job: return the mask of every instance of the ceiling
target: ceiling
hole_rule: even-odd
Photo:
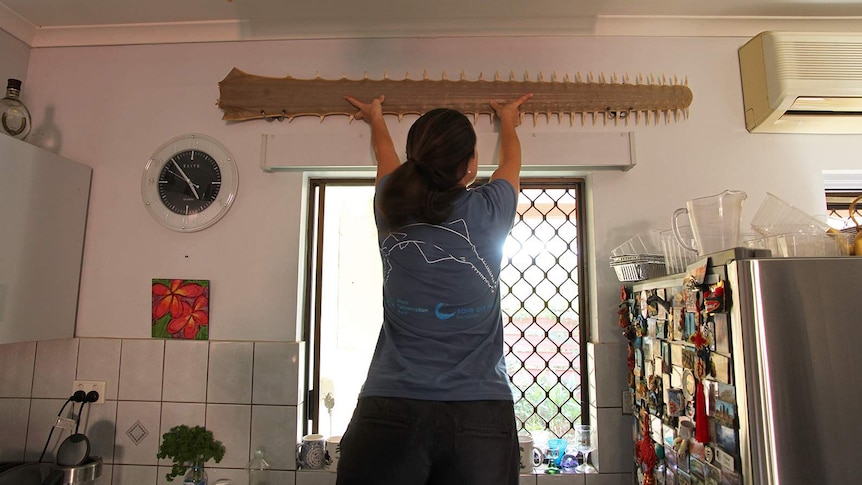
[[[510,35],[639,35],[750,36],[764,30],[862,31],[862,1],[834,0],[509,0],[116,0],[0,0],[0,27],[33,47],[116,44],[221,41],[301,38],[321,38]]]

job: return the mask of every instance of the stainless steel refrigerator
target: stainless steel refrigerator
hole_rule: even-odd
[[[739,249],[710,255],[708,269],[699,286],[691,283],[692,278],[682,274],[637,282],[628,287],[631,325],[625,331],[630,343],[629,369],[634,419],[633,440],[644,441],[644,429],[654,445],[667,451],[666,472],[654,483],[776,485],[862,484],[862,274],[862,257],[824,258],[789,258],[751,257],[754,253]],[[713,305],[714,311],[695,312],[707,338],[702,349],[691,344],[701,338],[698,325],[685,330],[694,321],[684,297],[696,287],[700,304],[716,294],[715,287],[724,286],[721,302]],[[710,435],[699,434],[702,440],[685,438],[706,414]],[[706,411],[696,412],[694,382],[706,397]],[[645,464],[636,445],[634,465],[642,482]],[[692,358],[705,360],[707,371],[693,371]],[[680,441],[693,445],[687,448],[684,469]],[[659,392],[652,392],[654,381],[658,381]],[[732,398],[718,396],[726,391]]]
[[[737,389],[741,466],[745,483],[782,485],[843,484],[862,483],[862,329],[862,257],[838,258],[789,258],[743,259],[727,264],[728,280],[732,285],[731,321],[737,321],[732,338],[734,349],[743,356],[742,365],[735,365],[734,373]]]

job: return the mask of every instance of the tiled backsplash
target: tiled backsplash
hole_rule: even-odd
[[[206,464],[211,485],[219,479],[230,479],[231,485],[247,485],[246,465],[256,449],[263,449],[273,469],[273,485],[335,485],[334,472],[296,470],[295,452],[303,394],[300,390],[306,351],[302,342],[273,342],[185,341],[142,339],[77,338],[0,345],[0,461],[37,461],[60,409],[72,393],[73,380],[106,381],[106,403],[85,406],[79,426],[91,441],[91,455],[102,456],[105,468],[96,485],[168,485],[165,476],[170,470],[170,460],[158,460],[156,454],[162,434],[177,424],[204,425],[225,445],[226,452],[222,462]],[[605,473],[593,475],[522,475],[520,485],[623,485],[631,483],[630,473]],[[619,407],[603,407],[599,401],[598,420],[607,419],[616,432],[626,433],[630,419],[618,418]],[[71,431],[55,429],[45,458],[52,461],[55,448]],[[63,415],[77,416],[80,404],[68,405]],[[607,455],[622,455],[622,472],[626,471],[628,449]]]

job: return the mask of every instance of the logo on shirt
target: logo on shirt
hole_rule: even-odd
[[[389,259],[391,254],[396,250],[415,250],[422,256],[427,264],[453,263],[468,265],[473,269],[473,273],[485,283],[492,292],[496,292],[497,282],[493,272],[484,259],[478,253],[476,247],[472,242],[464,219],[458,219],[447,224],[439,225],[424,223],[409,224],[389,233],[381,244],[381,253],[384,269],[384,284],[387,280],[392,269]],[[411,228],[422,227],[432,229],[425,240],[411,237]],[[468,243],[466,248],[464,248],[464,242]]]

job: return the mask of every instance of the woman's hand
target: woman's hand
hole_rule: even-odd
[[[385,99],[385,95],[381,95],[368,103],[364,103],[350,96],[344,96],[344,98],[359,110],[354,116],[355,119],[364,120],[369,123],[370,123],[376,119],[383,119],[382,109],[382,105]]]
[[[513,101],[509,102],[498,100],[491,100],[490,104],[498,118],[500,118],[501,123],[515,127],[516,127],[520,124],[521,120],[520,106],[532,97],[533,93],[528,93]]]

